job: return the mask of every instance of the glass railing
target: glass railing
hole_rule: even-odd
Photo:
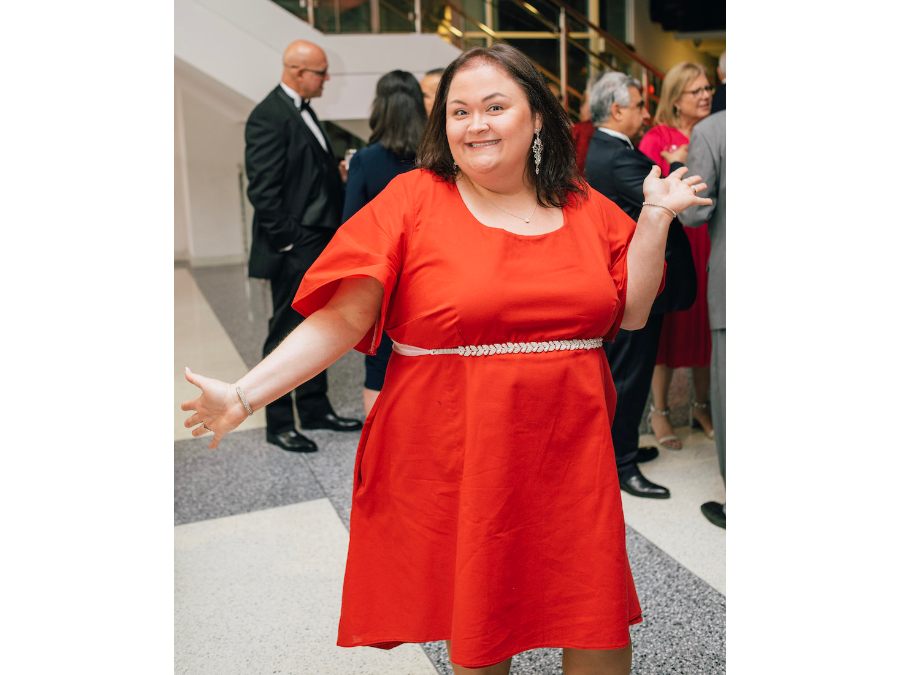
[[[664,74],[638,55],[624,40],[625,27],[624,10],[627,0],[608,0],[598,3],[587,0],[573,0],[569,3],[553,0],[272,0],[324,33],[433,33],[462,49],[502,42],[516,46],[533,61],[572,116],[577,119],[587,81],[593,74],[610,70],[628,73],[642,82],[645,99],[652,115],[655,109]]]

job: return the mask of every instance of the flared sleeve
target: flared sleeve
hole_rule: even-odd
[[[330,243],[305,274],[292,303],[292,308],[306,317],[325,306],[335,293],[341,281],[346,278],[371,277],[379,281],[384,289],[381,310],[375,324],[354,348],[362,353],[374,354],[380,342],[385,319],[402,266],[407,237],[415,218],[415,204],[412,191],[412,176],[406,174],[397,177],[377,196],[339,228]]]
[[[605,341],[612,341],[619,329],[624,317],[627,293],[628,272],[627,265],[627,253],[636,228],[636,223],[619,207],[615,203],[601,195],[595,194],[599,198],[598,207],[603,213],[603,219],[607,225],[607,239],[610,251],[609,272],[616,289],[619,306],[615,321],[607,333],[603,336]],[[657,296],[661,293],[665,285],[666,264],[664,261],[661,281],[657,292]]]

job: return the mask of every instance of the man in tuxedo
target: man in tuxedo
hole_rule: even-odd
[[[305,273],[328,244],[341,222],[343,199],[343,183],[338,164],[326,135],[309,105],[309,100],[322,95],[324,83],[329,80],[327,57],[317,45],[304,41],[294,41],[284,52],[282,81],[254,108],[247,121],[245,135],[245,160],[248,182],[248,196],[254,208],[253,233],[248,269],[249,277],[271,279],[273,312],[262,356],[268,355],[304,318],[290,306]],[[327,375],[324,371],[294,390],[295,403],[301,426],[306,429],[326,428],[337,431],[361,430],[361,421],[336,416],[327,397]],[[313,441],[301,435],[295,427],[290,393],[266,406],[267,441],[289,451],[313,452],[318,449]]]
[[[711,108],[710,115],[726,109],[725,89],[726,71],[726,53],[724,50],[719,58],[719,62],[717,68],[717,73],[721,83],[714,93],[711,103]]]
[[[638,448],[639,427],[650,390],[664,313],[688,308],[696,297],[696,277],[689,242],[677,218],[670,225],[666,246],[666,272],[664,290],[655,300],[645,327],[635,331],[620,330],[613,343],[604,343],[617,393],[617,400],[612,433],[621,490],[638,497],[663,499],[671,497],[669,490],[648,480],[637,467],[638,461],[648,461],[658,456],[657,448]],[[635,221],[639,218],[644,199],[643,182],[654,165],[653,161],[635,148],[630,140],[649,119],[638,81],[622,73],[606,73],[590,90],[591,119],[597,128],[591,140],[585,164],[585,178],[593,188],[614,202]]]

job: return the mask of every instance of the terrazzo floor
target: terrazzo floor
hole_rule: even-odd
[[[270,303],[264,281],[247,280],[241,265],[175,270],[176,315],[175,354],[175,670],[179,673],[316,673],[452,674],[443,643],[404,646],[389,652],[367,648],[345,649],[334,647],[349,520],[353,465],[359,434],[319,430],[304,432],[319,445],[319,453],[291,454],[264,442],[264,415],[252,417],[254,424],[225,437],[217,450],[209,451],[208,440],[183,434],[181,402],[198,391],[183,380],[184,365],[202,374],[234,380],[260,360]],[[725,532],[709,524],[698,510],[702,501],[725,500],[713,442],[686,427],[677,429],[686,446],[680,451],[661,450],[660,458],[641,466],[647,477],[672,489],[672,500],[645,500],[622,493],[629,558],[645,620],[631,629],[634,648],[633,675],[684,673],[711,675],[725,673]],[[362,418],[363,355],[352,351],[329,369],[329,397],[339,415]],[[513,657],[512,674],[561,674],[560,650],[539,648]]]

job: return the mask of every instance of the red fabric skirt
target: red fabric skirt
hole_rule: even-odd
[[[711,338],[707,294],[708,276],[707,267],[711,246],[706,223],[697,228],[689,227],[684,228],[691,246],[697,277],[697,298],[688,310],[668,313],[664,316],[661,336],[657,355],[656,364],[663,364],[671,368],[690,367],[709,367],[711,356]]]

